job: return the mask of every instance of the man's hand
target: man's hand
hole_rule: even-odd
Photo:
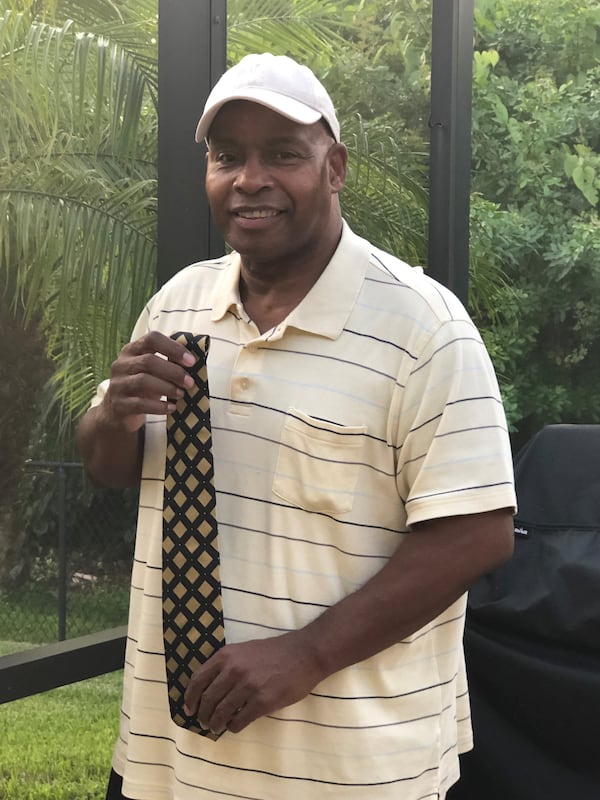
[[[112,366],[109,385],[102,402],[89,410],[80,421],[77,434],[79,448],[88,474],[99,484],[114,488],[123,488],[135,485],[140,479],[143,444],[142,434],[147,414],[169,414],[175,409],[174,401],[183,396],[184,389],[193,386],[193,380],[186,370],[195,362],[195,357],[181,344],[158,332],[152,332],[124,347]]]
[[[193,386],[193,380],[185,369],[195,363],[195,358],[184,346],[161,333],[155,331],[125,346],[112,365],[110,383],[103,403],[105,417],[128,432],[136,431],[143,426],[146,414],[166,414],[174,411],[175,405],[172,401],[182,397],[185,389]]]
[[[312,656],[301,631],[276,637],[227,645],[217,652],[193,674],[185,694],[186,712],[191,716],[195,715],[203,728],[219,734],[226,730],[237,733],[258,718],[272,713],[304,698],[325,676]]]

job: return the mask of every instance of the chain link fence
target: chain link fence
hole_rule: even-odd
[[[0,588],[0,654],[87,634],[126,624],[129,598],[129,580],[132,562],[138,495],[137,490],[116,491],[94,488],[86,478],[81,464],[69,462],[29,461],[24,472],[23,500],[19,515],[22,532],[17,579]]]

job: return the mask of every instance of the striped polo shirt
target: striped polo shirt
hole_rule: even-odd
[[[212,337],[208,362],[226,639],[231,643],[278,635],[302,627],[379,572],[416,521],[515,506],[512,466],[506,423],[494,372],[478,332],[457,299],[418,268],[412,268],[353,234],[346,223],[338,249],[313,288],[283,322],[261,335],[241,304],[238,290],[240,261],[237,254],[185,267],[152,298],[139,319],[132,338],[154,329],[169,334],[183,330]],[[148,417],[131,597],[120,733],[112,765],[124,778],[124,794],[142,800],[304,800],[324,797],[348,800],[416,800],[441,797],[458,776],[458,753],[472,747],[469,708],[462,647],[465,597],[409,638],[326,679],[304,699],[215,742],[175,726],[169,718],[161,627],[161,533],[166,420]],[[103,383],[94,402],[100,402],[107,386]]]

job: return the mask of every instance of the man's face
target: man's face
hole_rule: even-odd
[[[339,232],[339,213],[335,197],[343,185],[346,161],[345,148],[333,140],[322,123],[307,126],[296,123],[258,104],[246,101],[234,101],[225,105],[217,115],[210,129],[207,162],[206,190],[214,220],[229,244],[249,263],[279,263],[288,268],[294,263],[300,264],[329,246],[334,228]]]

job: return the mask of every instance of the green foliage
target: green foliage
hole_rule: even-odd
[[[19,482],[28,442],[35,446],[34,458],[70,458],[75,420],[88,404],[98,381],[105,376],[154,285],[156,256],[156,139],[157,121],[156,6],[148,0],[117,5],[109,0],[39,0],[35,3],[0,0],[0,105],[4,113],[0,134],[0,329],[11,332],[3,337],[3,392],[11,401],[0,414],[6,474],[14,487]],[[15,491],[0,494],[0,581],[23,576],[24,526],[16,516]],[[43,512],[42,502],[31,504]]]
[[[267,52],[290,55],[301,61],[310,60],[321,57],[326,60],[332,60],[340,49],[345,47],[344,33],[350,20],[340,3],[329,0],[286,0],[250,0],[231,0],[228,4],[228,59],[230,64],[237,63],[246,53]]]
[[[491,227],[495,233],[486,246],[515,292],[494,318],[484,315],[478,319],[495,360],[518,444],[547,423],[600,423],[600,409],[594,401],[600,388],[600,348],[597,304],[592,300],[600,293],[600,264],[598,206],[600,183],[600,66],[600,6],[595,3],[571,3],[561,0],[499,0],[477,4],[477,47],[474,62],[473,131],[473,190],[486,204],[473,203],[474,247],[481,250],[479,230]]]
[[[86,480],[80,467],[64,468],[62,478],[56,467],[29,462],[23,472],[18,503],[18,517],[27,541],[27,547],[24,554],[23,577],[37,578],[32,572],[33,565],[46,554],[56,551],[60,536],[59,529],[61,517],[68,536],[69,572],[80,571],[94,574],[95,578],[102,578],[107,572],[111,574],[128,570],[134,541],[137,512],[138,491],[134,489],[119,491],[94,487]],[[64,496],[59,507],[61,492]]]
[[[576,76],[583,75],[597,64],[600,57],[600,42],[598,38],[598,28],[600,24],[600,4],[583,0],[568,3],[564,0],[476,0],[476,16],[477,48],[492,47],[500,51],[502,71],[521,82],[525,82],[535,77],[540,70],[550,68],[558,86]]]
[[[581,144],[575,144],[573,154],[565,144],[564,149],[565,153],[564,164],[565,175],[572,179],[576,186],[582,193],[592,207],[598,206],[600,183],[600,154],[593,152],[588,146]]]
[[[357,4],[345,4],[345,8],[353,13],[351,29],[349,33],[353,46],[337,57],[336,64],[327,76],[329,87],[333,76],[333,91],[342,74],[346,77],[340,97],[343,113],[360,115],[364,120],[376,119],[390,126],[400,142],[408,135],[413,142],[418,142],[418,150],[422,152],[428,131],[431,33],[430,29],[431,3],[414,0],[387,0],[383,1],[364,0]]]
[[[358,117],[345,119],[343,124],[344,138],[349,150],[348,174],[342,197],[344,215],[353,229],[385,250],[398,254],[406,261],[417,264],[423,264],[427,253],[427,194],[423,187],[425,174],[423,157],[413,151],[401,149],[396,141],[394,129],[386,126],[381,120],[367,122]]]
[[[151,6],[147,2],[136,4],[137,18],[99,0],[85,12],[80,3],[37,4],[44,17],[16,11],[8,3],[0,2],[0,49],[3,53],[0,98],[4,113],[0,137],[0,291],[25,322],[38,317],[49,354],[56,364],[54,379],[66,426],[86,405],[97,381],[105,375],[116,350],[120,347],[154,283],[155,239],[156,61],[152,44],[143,21]],[[61,14],[78,11],[86,23],[85,29]]]

